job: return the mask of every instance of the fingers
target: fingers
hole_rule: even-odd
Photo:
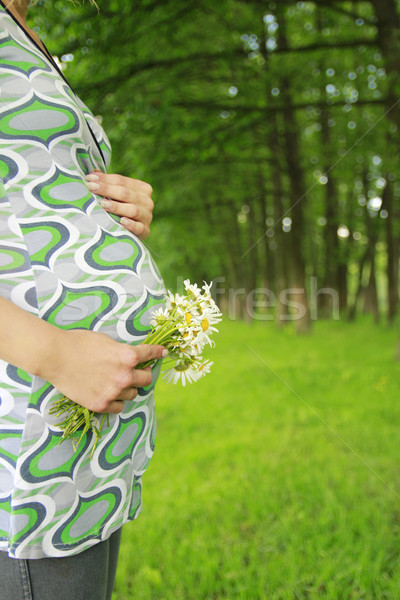
[[[132,198],[132,203],[125,203],[121,201],[113,201],[108,197],[101,201],[102,207],[108,212],[110,212],[118,216],[125,217],[129,219],[142,220],[145,215],[146,210],[142,207],[137,198]]]
[[[152,372],[151,367],[147,367],[144,369],[132,369],[121,378],[118,385],[114,385],[114,391],[111,391],[108,399],[105,397],[100,400],[96,405],[95,410],[102,413],[109,413],[118,414],[123,408],[123,401],[132,401],[138,396],[138,388],[148,387],[152,381]],[[131,382],[131,385],[124,387],[127,381]]]
[[[146,387],[150,385],[152,381],[152,371],[150,366],[145,369],[133,369],[133,385],[135,388],[140,387]]]
[[[125,391],[133,388],[146,387],[152,383],[152,372],[151,367],[147,367],[144,369],[137,369],[133,366],[126,369],[115,384],[112,393],[115,397],[111,399],[131,399],[126,396],[130,392],[125,393]]]
[[[116,174],[110,174],[97,171],[94,172],[85,177],[88,182],[108,185],[128,189],[139,192],[146,196],[151,197],[153,190],[150,184],[140,180]]]
[[[107,211],[121,217],[121,224],[129,231],[135,234],[141,239],[145,239],[150,234],[150,225],[152,220],[154,205],[151,195],[153,190],[151,186],[145,182],[115,174],[107,174],[97,171],[86,176],[87,184],[88,188],[93,192],[105,198],[101,203],[103,208]]]
[[[155,208],[151,197],[152,193],[152,187],[148,184],[139,180],[121,176],[96,172],[86,176],[87,185],[90,190],[98,195],[104,196],[122,203],[131,203],[135,204],[139,207],[143,207],[151,211]]]
[[[129,231],[133,233],[142,240],[147,238],[150,233],[150,226],[145,226],[143,222],[140,222],[123,217],[121,220],[121,224]]]
[[[124,407],[123,401],[116,400],[116,401],[111,402],[108,406],[107,410],[101,412],[105,412],[113,414],[119,414],[123,409],[123,405]]]
[[[124,389],[120,392],[118,396],[118,400],[127,401],[131,401],[135,399],[138,393],[138,388],[142,388],[146,387],[150,385],[152,381],[152,372],[151,367],[147,367],[144,369],[134,369],[132,376],[133,385],[128,387]]]
[[[159,345],[139,344],[133,348],[137,358],[137,364],[146,363],[147,361],[156,360],[166,357],[168,354],[168,350],[163,347]]]
[[[111,200],[108,198],[101,202],[102,206],[106,211],[121,217],[120,223],[129,231],[133,233],[141,239],[144,239],[150,235],[150,224],[152,220],[152,213],[137,204],[128,204]]]
[[[106,211],[121,217],[120,223],[128,230],[136,235],[141,239],[145,239],[150,233],[150,224],[152,220],[152,212],[136,204],[128,204],[111,200],[108,198],[101,202],[102,206]]]
[[[96,408],[98,412],[104,412],[117,414],[122,411],[124,401],[132,401],[138,396],[138,388],[143,388],[149,386],[152,381],[152,370],[150,366],[143,369],[134,368],[139,364],[164,357],[168,351],[161,346],[144,345],[140,345],[134,348],[130,347],[133,352],[130,361],[132,364],[131,368],[120,378],[118,387],[120,391],[114,391],[117,398],[111,401],[104,398],[102,403],[99,402]]]

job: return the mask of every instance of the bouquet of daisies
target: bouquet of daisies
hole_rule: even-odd
[[[165,300],[165,306],[153,312],[150,322],[151,330],[143,343],[163,346],[169,350],[168,359],[163,363],[167,367],[163,373],[164,380],[175,384],[180,381],[184,385],[198,380],[209,372],[213,363],[203,358],[202,353],[206,345],[214,346],[211,335],[219,330],[214,326],[221,320],[222,315],[211,295],[211,285],[205,283],[201,288],[185,279],[184,283],[185,293],[179,294],[168,291]],[[90,429],[94,432],[95,440],[92,455],[101,436],[101,432],[105,422],[108,418],[108,414],[100,415],[64,397],[54,403],[49,412],[59,417],[63,417],[63,421],[57,424],[63,431],[62,441],[68,438],[76,439],[78,433],[77,446],[83,437]],[[138,369],[151,365],[151,361],[137,366]]]

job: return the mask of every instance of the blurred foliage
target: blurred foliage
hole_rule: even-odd
[[[149,244],[170,287],[181,274],[197,280],[225,276],[227,287],[249,289],[259,286],[269,287],[277,295],[287,287],[305,287],[309,296],[309,277],[316,277],[319,285],[338,291],[342,314],[352,317],[363,307],[378,319],[383,308],[392,322],[398,309],[399,207],[398,128],[400,124],[400,109],[397,93],[400,65],[390,57],[398,45],[398,9],[395,0],[367,1],[261,2],[257,0],[184,1],[116,0],[100,3],[100,13],[87,3],[42,0],[31,12],[31,24],[58,57],[73,88],[101,119],[113,145],[113,170],[151,182],[155,190],[155,220]],[[330,313],[321,296],[321,310]]]

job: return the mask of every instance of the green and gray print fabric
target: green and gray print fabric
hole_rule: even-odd
[[[117,218],[104,211],[98,198],[87,189],[84,176],[95,169],[106,170],[110,154],[109,143],[99,123],[75,95],[58,69],[0,3],[0,294],[25,310],[61,328],[91,330],[104,333],[118,341],[133,344],[141,343],[148,331],[150,311],[163,303],[164,283],[146,247],[122,227]],[[141,510],[142,476],[153,453],[155,433],[154,385],[160,366],[155,367],[152,386],[140,390],[135,402],[126,402],[122,414],[112,415],[92,458],[93,437],[89,432],[75,450],[70,439],[59,444],[61,436],[56,417],[49,415],[49,407],[63,395],[49,383],[0,360],[0,549],[13,557],[25,559],[74,555],[107,538],[124,523],[135,518]]]

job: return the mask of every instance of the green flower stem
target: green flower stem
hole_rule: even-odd
[[[179,332],[178,325],[181,321],[174,321],[170,327],[166,329],[165,328],[168,322],[168,321],[159,329],[155,329],[151,332],[147,336],[143,343],[147,344],[156,345],[160,344],[161,345],[173,340],[173,334]]]

